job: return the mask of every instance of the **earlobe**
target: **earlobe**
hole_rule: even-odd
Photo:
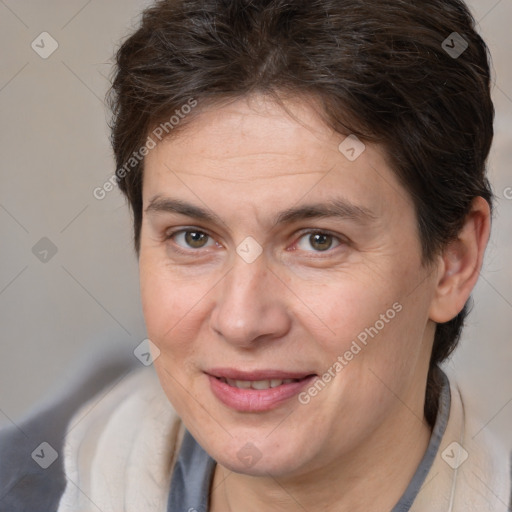
[[[486,200],[481,197],[477,197],[473,200],[471,209],[465,220],[464,224],[456,239],[448,244],[440,256],[438,280],[434,297],[431,304],[430,313],[430,319],[438,323],[445,323],[452,319],[462,310],[472,291],[478,279],[482,265],[484,255],[490,232],[490,207]]]

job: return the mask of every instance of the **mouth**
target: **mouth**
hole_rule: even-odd
[[[312,382],[318,375],[306,372],[301,373],[271,370],[244,372],[232,369],[216,369],[206,373],[210,383],[211,391],[218,400],[230,408],[240,412],[262,412],[274,409],[282,405],[287,401],[299,394],[301,390]]]
[[[229,379],[222,377],[218,379],[224,383],[228,384],[229,386],[238,388],[239,389],[244,389],[265,390],[271,388],[275,388],[280,386],[284,384],[290,384],[294,382],[298,382],[302,379],[276,379],[254,380],[237,380]]]

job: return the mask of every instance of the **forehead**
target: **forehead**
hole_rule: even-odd
[[[195,202],[199,200],[212,207],[220,200],[216,206],[222,210],[236,207],[241,215],[245,209],[259,215],[303,200],[319,202],[341,197],[380,216],[394,209],[411,209],[412,205],[410,199],[386,161],[384,151],[379,146],[359,143],[351,138],[346,141],[347,135],[338,133],[326,124],[314,102],[301,99],[288,100],[282,105],[264,96],[252,96],[223,105],[206,108],[176,134],[161,142],[146,156],[143,192],[145,208],[155,197],[168,195],[184,197]],[[354,152],[346,152],[355,144],[357,158],[353,160]]]

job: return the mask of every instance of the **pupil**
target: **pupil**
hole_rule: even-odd
[[[330,248],[332,244],[332,239],[330,235],[320,234],[312,234],[310,238],[311,245],[316,249],[322,251],[326,250]]]
[[[195,248],[203,246],[205,242],[206,236],[204,233],[198,232],[188,231],[185,236],[187,244]]]

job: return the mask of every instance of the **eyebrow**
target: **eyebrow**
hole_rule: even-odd
[[[317,218],[339,218],[351,220],[361,223],[366,223],[376,219],[375,215],[372,211],[365,207],[354,204],[344,199],[339,198],[335,198],[321,203],[307,204],[289,208],[279,213],[273,223],[273,227],[282,224],[290,224],[302,220]],[[221,218],[212,212],[206,209],[186,202],[181,200],[156,196],[150,202],[146,209],[146,213],[175,213],[207,222],[225,224]]]
[[[221,219],[216,215],[208,210],[177,199],[165,198],[156,195],[150,202],[146,209],[146,213],[176,213],[200,220],[212,222],[223,223]]]
[[[369,222],[377,218],[368,208],[351,203],[344,199],[336,198],[320,203],[301,205],[297,207],[293,207],[282,212],[278,216],[274,224],[285,224],[307,219],[318,218],[339,218],[351,220],[361,223]]]

